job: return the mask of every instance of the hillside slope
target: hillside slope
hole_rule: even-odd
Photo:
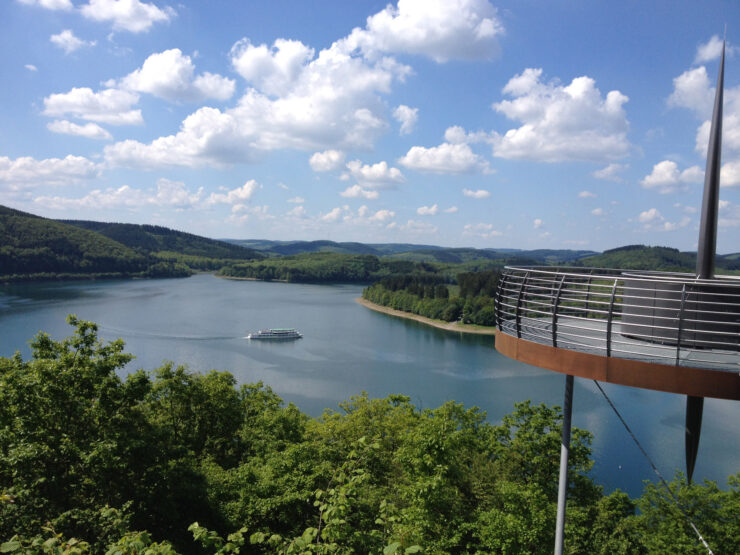
[[[608,250],[599,255],[582,258],[578,261],[578,265],[599,268],[615,268],[687,272],[694,272],[696,267],[696,252],[682,252],[676,249],[667,247],[653,247],[642,245],[629,245],[614,249]],[[734,259],[733,255],[723,256],[717,254],[715,264],[717,272],[740,270],[740,260]]]
[[[92,231],[5,207],[0,205],[0,276],[38,276],[45,274],[118,274],[125,275],[143,272],[149,267],[148,258],[116,241]]]
[[[80,228],[97,232],[126,246],[143,253],[170,252],[191,256],[215,258],[245,260],[263,258],[265,255],[256,250],[223,241],[208,238],[159,226],[77,220],[59,220],[63,222]]]

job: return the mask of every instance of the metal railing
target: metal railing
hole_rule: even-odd
[[[496,295],[496,323],[499,331],[520,338],[561,348],[614,357],[634,359],[673,365],[736,371],[740,369],[740,277],[724,276],[706,280],[696,279],[693,275],[676,273],[582,268],[524,267],[506,267],[500,279]]]

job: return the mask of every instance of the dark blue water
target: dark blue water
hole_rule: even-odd
[[[0,286],[0,356],[11,356],[16,349],[28,357],[28,340],[41,329],[59,340],[72,332],[64,319],[69,312],[98,323],[104,339],[123,338],[136,359],[125,370],[154,369],[167,360],[186,365],[193,371],[230,370],[240,382],[264,381],[283,397],[314,416],[363,391],[376,398],[395,393],[407,394],[418,407],[433,408],[450,399],[484,409],[493,423],[512,410],[514,402],[529,399],[536,403],[562,404],[565,377],[505,358],[495,351],[491,337],[456,334],[373,312],[355,302],[362,288],[352,285],[309,285],[222,280],[206,274],[186,279],[47,283]],[[575,379],[573,424],[593,432],[594,478],[609,491],[619,488],[634,496],[641,494],[643,480],[656,477],[592,382]],[[667,479],[684,465],[683,429],[685,397],[605,384],[606,390]],[[740,470],[740,403],[707,399],[695,480],[712,479],[725,486],[727,476]],[[264,342],[245,340],[246,332],[269,327],[296,327],[305,338],[288,342]]]

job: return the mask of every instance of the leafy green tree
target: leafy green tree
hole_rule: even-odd
[[[493,435],[495,439],[495,465],[498,476],[504,480],[535,485],[551,501],[556,501],[559,478],[559,464],[562,429],[562,417],[559,407],[549,407],[543,404],[535,406],[529,401],[515,403],[514,412],[503,417],[501,425],[495,427]],[[601,491],[587,475],[593,465],[590,453],[591,433],[577,428],[572,429],[569,455],[568,492],[569,498],[582,505],[586,505],[596,501],[601,496]]]
[[[699,542],[697,534],[691,527],[689,521],[693,522],[712,550],[716,553],[740,553],[740,473],[728,477],[728,490],[720,490],[715,482],[705,480],[703,484],[695,483],[688,485],[682,473],[678,473],[668,485],[673,495],[669,496],[662,485],[647,482],[644,492],[637,502],[640,513],[636,518],[641,531],[639,538],[647,552],[706,553],[706,548]],[[674,501],[673,496],[678,500],[678,504]]]
[[[148,419],[142,407],[151,389],[151,382],[144,372],[136,372],[123,381],[116,374],[133,357],[123,352],[123,341],[104,343],[97,339],[97,325],[69,316],[68,321],[75,329],[74,335],[58,342],[41,332],[31,343],[32,359],[25,362],[18,353],[10,359],[0,357],[0,489],[12,502],[0,503],[0,537],[9,537],[16,532],[32,538],[49,520],[56,531],[67,537],[94,539],[94,550],[104,545],[108,538],[106,517],[98,511],[103,506],[122,507],[134,528],[152,530],[157,536],[184,537],[186,524],[194,518],[206,518],[203,487],[205,483],[194,464],[167,443],[162,429]]]

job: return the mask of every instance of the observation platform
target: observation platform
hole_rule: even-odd
[[[689,274],[581,268],[507,267],[502,274],[496,296],[497,350],[510,358],[562,373],[600,381],[694,396],[740,400],[740,277],[722,276],[702,281]]]

